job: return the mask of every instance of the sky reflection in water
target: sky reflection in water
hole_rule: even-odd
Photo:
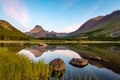
[[[30,49],[30,48],[35,49],[39,52],[42,50],[39,50],[44,48],[38,48],[38,46],[31,46],[33,47],[22,49],[20,52],[19,50],[19,54],[23,54],[27,56],[28,56],[31,61],[37,62],[41,60],[43,60],[47,63],[48,63],[54,59],[57,58],[61,58],[63,61],[64,59],[64,61],[66,65],[66,69],[64,74],[64,79],[72,79],[77,80],[80,75],[82,76],[87,75],[88,78],[94,79],[98,78],[98,79],[100,78],[106,80],[112,80],[117,79],[115,80],[120,80],[120,74],[118,74],[109,69],[108,69],[105,67],[100,67],[93,65],[95,64],[90,64],[90,63],[86,66],[82,68],[76,67],[69,64],[70,60],[73,58],[83,58],[78,53],[74,51],[64,47],[63,46],[58,48],[57,46],[57,48],[55,47],[51,49],[45,48],[47,49],[43,49],[46,51],[41,51],[44,53],[41,53],[41,56],[35,56],[36,54],[31,52]],[[50,78],[54,80],[56,78],[52,77]],[[62,75],[60,78],[61,80],[63,77]],[[75,76],[73,77],[70,76]]]

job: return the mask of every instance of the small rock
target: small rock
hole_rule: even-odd
[[[66,66],[63,60],[59,58],[55,59],[54,60],[50,62],[50,69],[56,71],[61,71],[65,70]]]
[[[93,60],[102,60],[102,58],[95,55],[90,55],[89,58]]]
[[[43,46],[47,47],[49,45],[40,43],[39,46]]]
[[[70,62],[71,65],[78,67],[83,67],[87,65],[88,64],[88,60],[85,59],[73,58]]]

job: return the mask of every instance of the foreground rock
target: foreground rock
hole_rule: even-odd
[[[58,78],[59,79],[64,75],[65,71],[65,70],[61,71],[52,71],[51,73],[51,77]]]
[[[88,60],[85,59],[73,58],[70,62],[71,65],[78,67],[83,67],[87,65],[88,64]]]
[[[59,58],[55,59],[54,60],[50,62],[50,69],[53,71],[61,71],[65,70],[66,66],[63,60]]]
[[[90,55],[89,58],[89,59],[96,60],[102,60],[102,58],[98,56],[94,55]]]
[[[49,45],[41,43],[38,45],[41,46],[47,47]]]

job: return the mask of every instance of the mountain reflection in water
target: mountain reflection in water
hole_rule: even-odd
[[[36,61],[43,60],[44,59],[46,63],[47,61],[47,63],[56,58],[61,58],[66,57],[70,59],[75,58],[81,58],[81,56],[75,52],[71,50],[70,50],[66,47],[62,46],[58,46],[54,48],[55,47],[47,47],[35,45],[33,46],[32,46],[29,48],[21,49],[23,50],[19,51],[19,54],[23,54],[27,56],[28,56],[31,61]]]
[[[64,74],[61,75],[64,75],[64,80],[73,78],[73,80],[77,80],[79,76],[78,75],[84,76],[85,75],[89,76],[86,78],[90,78],[94,80],[99,78],[105,80],[120,80],[120,62],[119,64],[120,58],[120,49],[119,45],[115,46],[114,45],[102,44],[77,44],[73,45],[73,44],[71,45],[50,45],[46,47],[37,45],[34,45],[24,49],[23,48],[20,52],[19,50],[19,54],[23,54],[27,56],[28,56],[31,61],[35,61],[36,62],[40,60],[44,60],[47,64],[48,63],[54,59],[56,58],[60,58],[64,61],[66,65],[66,69]],[[89,60],[89,64],[86,66],[82,68],[80,68],[70,65],[69,63],[72,58],[84,58]],[[96,55],[102,58],[104,60],[102,61],[92,60],[87,57],[90,55]],[[53,76],[50,78],[54,80],[55,77]],[[63,76],[61,76],[60,79],[63,79]],[[71,73],[72,75],[73,77],[71,77]]]

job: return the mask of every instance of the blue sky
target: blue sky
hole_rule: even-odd
[[[101,15],[105,15],[110,13],[116,10],[120,10],[120,0],[0,0],[0,18],[1,20],[5,20],[9,22],[15,27],[23,32],[28,31],[35,27],[35,25],[41,25],[44,29],[49,31],[64,32],[70,32],[74,31],[80,27],[80,25],[81,25],[91,18]]]

